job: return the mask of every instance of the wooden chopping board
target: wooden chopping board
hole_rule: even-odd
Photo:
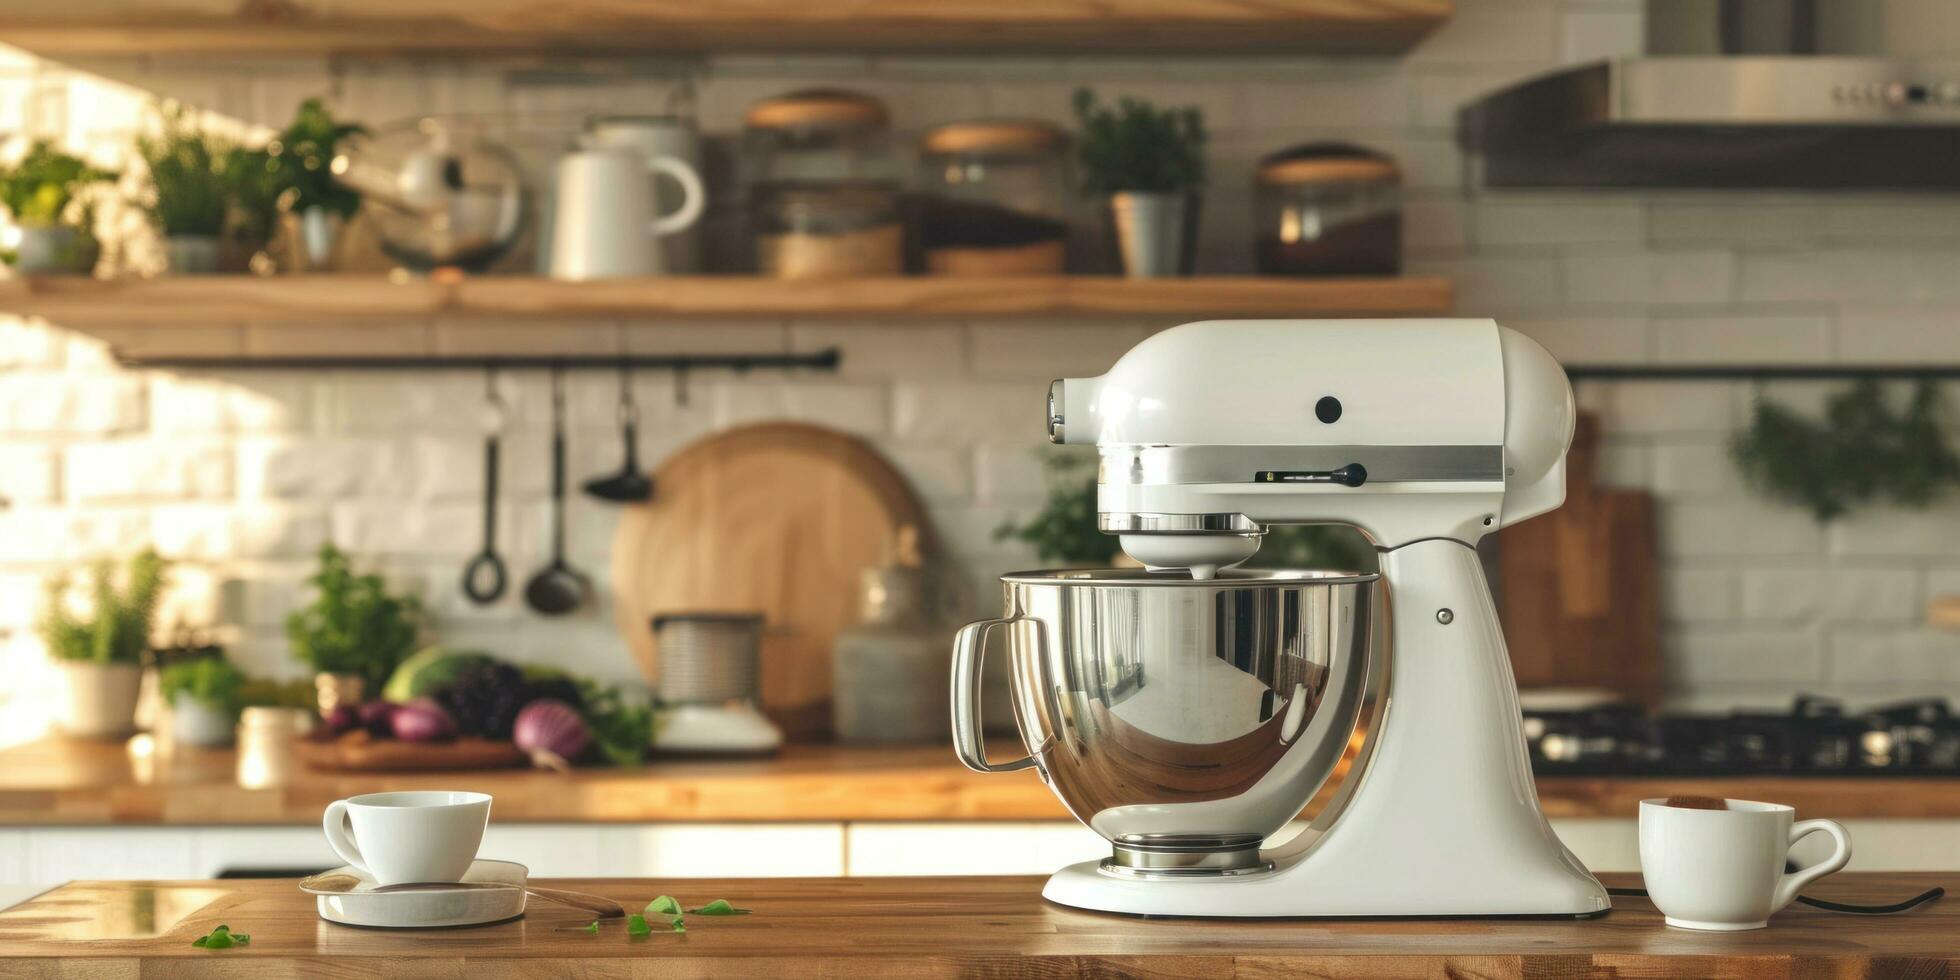
[[[472,736],[460,737],[446,742],[416,743],[373,737],[363,731],[353,731],[328,740],[296,739],[292,744],[294,756],[309,768],[322,771],[371,772],[433,771],[502,768],[525,764],[528,757],[508,741],[494,741]]]
[[[685,447],[656,470],[654,499],[625,509],[614,540],[612,570],[617,622],[645,676],[657,679],[659,658],[649,621],[656,615],[679,612],[759,612],[766,618],[761,661],[761,697],[765,712],[795,741],[824,737],[830,726],[831,654],[835,634],[859,620],[860,571],[891,560],[901,528],[913,527],[924,540],[928,531],[924,509],[904,478],[871,447],[851,436],[804,423],[764,423],[716,433]]]
[[[1519,688],[1598,688],[1653,708],[1663,690],[1660,663],[1655,501],[1648,492],[1599,488],[1595,482],[1598,419],[1582,412],[1567,459],[1567,499],[1559,509],[1504,529],[1498,535],[1499,610]]]

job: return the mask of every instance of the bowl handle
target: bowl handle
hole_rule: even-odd
[[[993,628],[1019,621],[1028,617],[1017,617],[976,621],[961,628],[955,636],[951,680],[952,732],[956,755],[968,768],[981,772],[1008,772],[1032,767],[1036,762],[1030,755],[1001,764],[990,763],[986,757],[981,712],[982,671],[987,636]]]

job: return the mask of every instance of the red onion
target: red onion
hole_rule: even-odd
[[[419,698],[406,704],[397,706],[391,714],[390,723],[395,737],[407,742],[430,742],[446,740],[455,736],[457,730],[455,722],[449,713],[431,699]]]
[[[362,703],[357,709],[359,725],[378,737],[386,737],[393,732],[392,716],[397,706],[387,701],[375,700]]]
[[[355,708],[346,704],[339,704],[323,714],[321,723],[328,734],[339,734],[355,727],[359,724],[359,717]]]
[[[513,741],[517,748],[529,754],[536,765],[563,771],[570,769],[570,760],[576,759],[590,743],[589,729],[577,710],[565,702],[557,699],[545,698],[533,701],[525,706],[515,718],[513,730]]]

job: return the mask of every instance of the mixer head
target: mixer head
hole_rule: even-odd
[[[1099,378],[1057,380],[1050,389],[1048,422],[1052,442],[1099,446],[1099,527],[1120,536],[1125,552],[1152,568],[1189,569],[1199,578],[1252,557],[1267,526],[1277,523],[1346,523],[1360,528],[1381,549],[1439,536],[1474,544],[1483,534],[1557,507],[1564,498],[1564,458],[1575,420],[1571,389],[1558,363],[1535,341],[1486,319],[1205,321],[1173,328],[1142,341]]]

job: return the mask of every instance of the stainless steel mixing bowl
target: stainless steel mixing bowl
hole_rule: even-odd
[[[1331,774],[1350,738],[1363,697],[1376,576],[1310,571],[1227,571],[1201,582],[1182,572],[1101,569],[1018,573],[1002,576],[1005,617],[964,626],[956,636],[953,674],[954,740],[963,763],[982,772],[1034,767],[1071,812],[1114,845],[1110,871],[1139,874],[1229,874],[1260,870],[1259,845],[1297,815]],[[986,637],[997,628],[1008,635],[1014,709],[1029,758],[993,764],[985,758],[978,707],[980,669]]]

